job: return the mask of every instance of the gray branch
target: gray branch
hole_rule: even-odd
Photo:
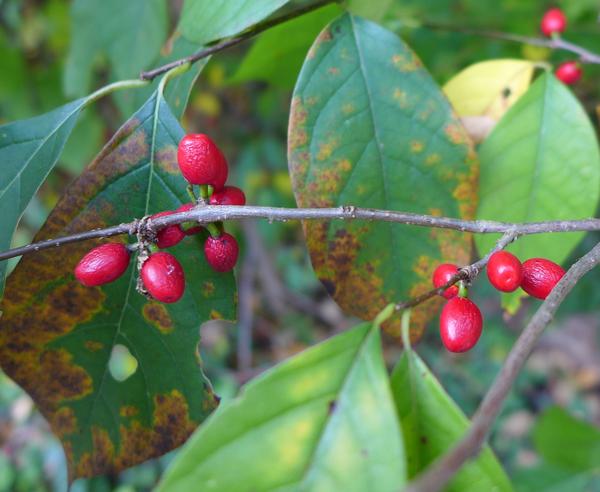
[[[600,242],[590,252],[574,263],[534,315],[511,350],[503,366],[473,417],[471,426],[463,439],[451,450],[436,461],[409,485],[406,492],[435,492],[441,489],[468,460],[477,456],[486,440],[490,430],[502,407],[503,403],[526,360],[534,348],[545,327],[551,322],[557,310],[568,294],[582,277],[600,262]]]

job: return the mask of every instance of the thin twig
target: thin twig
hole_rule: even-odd
[[[531,37],[491,30],[475,29],[433,22],[420,22],[419,26],[435,30],[449,31],[478,36],[526,44],[568,51],[579,56],[579,60],[583,63],[596,64],[600,64],[600,55],[571,42],[567,41],[560,37],[552,38],[545,38]]]
[[[137,219],[131,222],[105,228],[91,230],[54,239],[49,239],[24,246],[0,252],[0,261],[71,243],[126,234],[135,235],[142,223],[152,232],[167,226],[188,221],[196,221],[202,224],[219,221],[236,220],[247,218],[262,218],[271,221],[310,220],[357,220],[389,222],[431,228],[453,229],[464,232],[481,233],[501,233],[512,232],[518,236],[552,232],[600,231],[600,219],[593,218],[577,220],[553,221],[523,223],[519,224],[484,220],[466,220],[388,210],[361,208],[346,206],[331,208],[296,208],[245,206],[211,206],[201,205],[189,211],[176,213],[143,222]]]
[[[188,63],[192,64],[202,59],[241,43],[263,32],[268,29],[318,9],[326,5],[337,2],[339,0],[319,0],[311,4],[294,10],[278,17],[261,22],[255,25],[239,35],[231,38],[220,41],[191,55],[171,62],[151,70],[140,73],[140,79],[150,81],[174,68]]]
[[[407,488],[407,492],[435,492],[441,489],[468,460],[477,456],[489,433],[515,380],[546,326],[551,322],[557,310],[568,294],[582,277],[600,262],[600,242],[590,252],[574,263],[534,315],[512,348],[503,366],[473,417],[471,426],[463,439],[452,449],[435,462]]]
[[[486,266],[492,254],[496,252],[504,249],[519,236],[513,231],[508,231],[500,238],[492,250],[486,255],[475,263],[461,268],[457,274],[450,278],[447,283],[438,288],[432,289],[407,301],[396,304],[395,309],[399,311],[415,306],[437,295],[441,295],[445,290],[461,280],[469,281],[473,281]]]

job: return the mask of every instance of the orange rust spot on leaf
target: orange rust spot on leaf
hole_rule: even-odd
[[[316,156],[319,161],[323,161],[328,159],[339,145],[339,139],[335,138],[330,138],[327,142],[320,144],[318,152]]]
[[[355,105],[352,103],[346,103],[342,105],[342,113],[346,115],[350,115],[354,113],[356,110]]]
[[[420,141],[414,140],[410,143],[411,152],[415,153],[419,153],[423,151],[424,149],[424,143]]]
[[[169,145],[162,148],[156,152],[155,157],[155,161],[158,166],[167,173],[175,175],[179,175],[180,173],[179,167],[177,161],[177,151],[176,147],[172,145]]]
[[[313,44],[309,50],[307,54],[307,60],[313,59],[317,54],[321,45],[332,40],[332,35],[328,27],[320,33]]]
[[[433,153],[426,156],[425,163],[427,166],[431,166],[441,162],[441,156],[437,153]]]
[[[398,88],[395,88],[393,94],[393,99],[398,103],[401,108],[406,108],[408,105],[409,99],[408,101],[408,96],[406,92]]]
[[[75,433],[78,427],[77,423],[77,419],[72,408],[68,407],[60,407],[53,415],[50,423],[53,431],[59,435],[62,436]]]
[[[96,352],[101,350],[104,348],[104,344],[100,342],[91,340],[87,340],[84,344],[87,349],[92,352]]]
[[[410,72],[418,70],[422,67],[422,63],[418,57],[412,52],[408,52],[404,54],[397,54],[392,56],[392,62],[396,68],[403,72]]]
[[[331,67],[327,69],[328,73],[335,76],[335,75],[339,75],[340,71],[339,68],[335,67]]]
[[[450,142],[457,145],[467,144],[471,142],[466,132],[462,126],[457,122],[447,124],[444,129],[444,131]]]
[[[213,296],[215,291],[215,286],[213,282],[209,281],[205,281],[204,283],[203,281],[201,292],[203,296],[207,298]]]
[[[173,322],[165,306],[161,303],[154,301],[149,301],[144,306],[142,311],[143,317],[163,334],[167,334],[173,332]]]
[[[128,418],[133,417],[139,414],[139,410],[138,408],[131,405],[120,406],[119,412],[120,416]]]
[[[214,309],[213,308],[210,312],[209,319],[214,320],[219,319],[223,319],[223,315],[218,311]]]

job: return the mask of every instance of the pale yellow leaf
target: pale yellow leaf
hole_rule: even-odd
[[[517,100],[529,87],[535,64],[529,61],[514,59],[497,59],[474,64],[464,69],[446,83],[443,89],[459,116],[487,116],[497,121]]]

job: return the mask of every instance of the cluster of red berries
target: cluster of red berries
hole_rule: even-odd
[[[544,35],[548,37],[556,37],[565,31],[567,24],[567,20],[565,15],[561,9],[557,8],[550,8],[544,15],[541,22],[541,30]],[[582,67],[579,62],[571,60],[561,63],[557,68],[555,72],[556,77],[564,83],[568,85],[572,85],[579,81],[583,73]]]
[[[244,205],[246,200],[242,190],[232,186],[225,186],[228,174],[228,163],[221,151],[209,137],[203,134],[191,134],[185,136],[179,143],[177,155],[178,164],[182,174],[189,183],[192,193],[195,185],[201,186],[201,195],[207,197],[209,205]],[[151,252],[141,266],[140,275],[143,288],[152,298],[165,303],[176,303],[183,295],[185,288],[185,278],[183,269],[175,256],[170,253],[156,250],[169,248],[181,242],[185,237],[199,233],[204,228],[196,223],[168,225],[157,231],[155,244],[150,247]],[[75,276],[84,286],[99,286],[116,280],[127,270],[130,260],[130,248],[121,243],[107,243],[93,249],[82,258],[75,269]],[[222,223],[206,224],[209,234],[204,244],[204,252],[207,263],[217,272],[227,272],[233,269],[237,261],[239,249],[236,239],[225,231]],[[151,216],[149,220],[191,210],[196,206],[196,201],[182,205],[176,210],[160,212]]]
[[[490,282],[496,289],[502,292],[512,292],[521,287],[529,296],[544,300],[566,272],[559,265],[547,259],[541,258],[533,258],[521,263],[517,257],[506,251],[499,251],[492,254],[487,265],[487,275]],[[481,313],[476,304],[467,298],[466,288],[462,285],[453,285],[443,291],[442,295],[448,300],[442,311],[440,319],[440,336],[445,347],[452,352],[464,352],[470,350],[477,342],[481,336],[483,320]],[[440,288],[449,282],[459,271],[457,265],[445,263],[437,267],[433,274],[433,284],[435,288]]]

